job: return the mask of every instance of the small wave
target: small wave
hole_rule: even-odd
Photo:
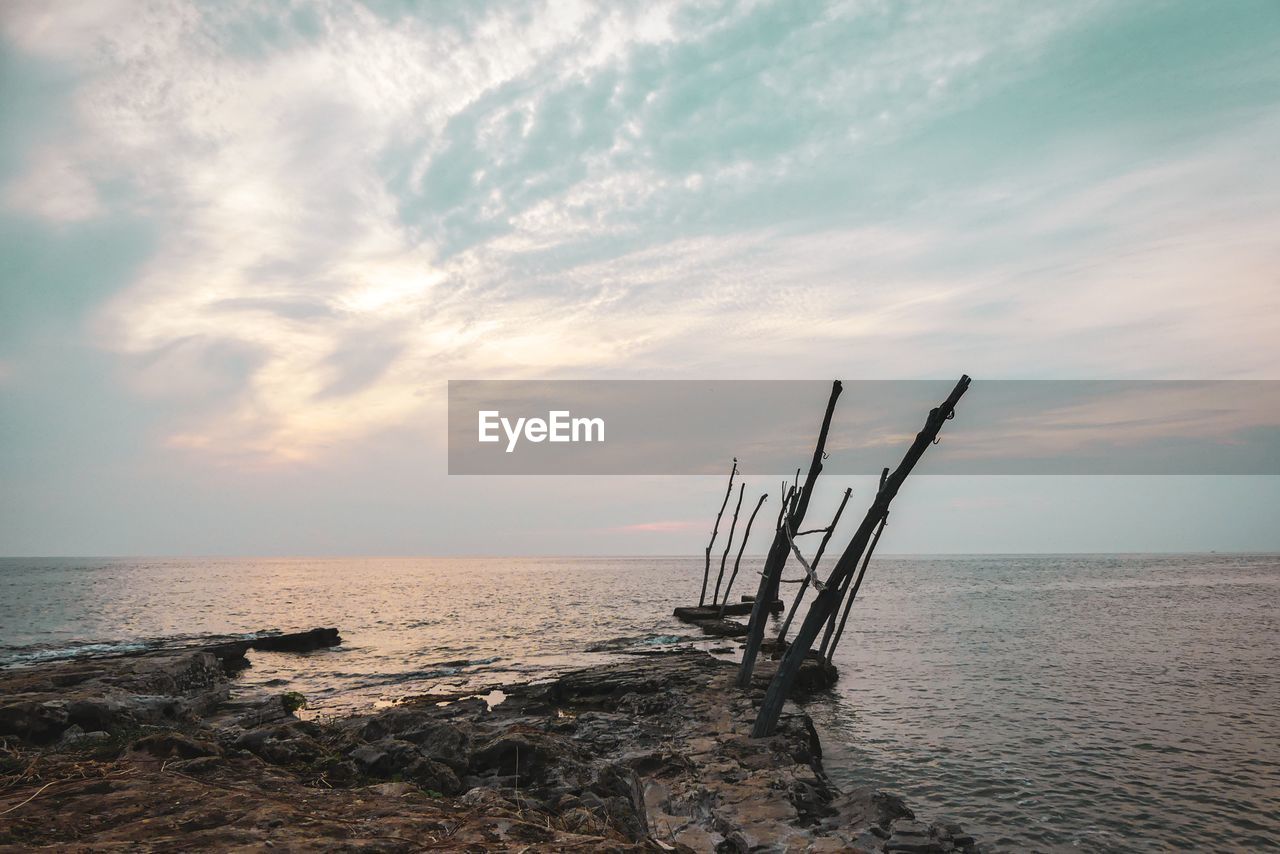
[[[13,667],[50,661],[69,659],[83,656],[106,655],[139,652],[159,647],[160,643],[151,641],[133,641],[129,642],[80,642],[55,647],[39,646],[4,648],[0,653],[0,666]]]
[[[639,636],[620,637],[592,644],[586,647],[587,652],[615,652],[631,649],[670,645],[690,640],[691,636],[671,635],[645,635]]]

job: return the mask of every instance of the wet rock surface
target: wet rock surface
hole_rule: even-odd
[[[976,854],[980,850],[973,837],[965,833],[962,827],[954,823],[927,824],[910,818],[901,818],[891,823],[889,837],[882,846],[882,850],[891,854],[898,851],[902,854],[947,854],[952,851],[961,854]]]
[[[674,652],[576,671],[547,684],[506,688],[506,701],[492,708],[482,699],[423,697],[379,712],[330,721],[300,720],[287,696],[229,700],[229,670],[209,651],[187,651],[0,672],[0,731],[4,736],[0,784],[0,848],[52,845],[93,851],[125,846],[157,851],[230,848],[378,850],[679,851],[977,851],[959,826],[919,824],[898,798],[871,790],[838,791],[823,773],[818,737],[807,715],[789,706],[773,738],[749,738],[759,692],[744,694],[732,687],[736,667],[700,652]]]

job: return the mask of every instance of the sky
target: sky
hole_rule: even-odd
[[[701,553],[724,486],[716,477],[449,477],[446,473],[445,386],[450,379],[986,379],[1280,379],[1280,170],[1280,4],[1261,2],[530,3],[7,2],[0,9],[0,554],[348,554]],[[1280,477],[929,477],[926,462],[901,495],[883,550],[909,552],[1280,550]],[[875,484],[864,478],[823,484],[823,513],[848,484],[866,504]]]

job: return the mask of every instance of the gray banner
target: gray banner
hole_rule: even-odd
[[[807,466],[831,387],[830,381],[449,381],[449,474],[681,475],[724,474],[734,456],[745,474],[780,474]],[[942,432],[942,442],[927,453],[917,472],[925,474],[1280,474],[1280,381],[975,381]],[[831,425],[826,472],[869,475],[896,464],[933,407],[945,398],[955,381],[846,381]]]

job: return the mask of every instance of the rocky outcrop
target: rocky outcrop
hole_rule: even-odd
[[[173,649],[154,650],[146,653],[95,657],[54,662],[43,666],[5,671],[0,683],[5,687],[0,704],[0,736],[11,735],[31,743],[46,744],[57,740],[74,727],[81,733],[109,731],[144,725],[179,725],[192,723],[222,705],[229,697],[228,676],[249,665],[244,655],[251,649],[303,652],[339,645],[342,640],[336,628],[318,628],[300,632],[263,634],[235,640],[219,640]],[[256,711],[269,719],[283,714],[278,697],[270,699]]]
[[[228,697],[227,675],[216,657],[206,652],[179,652],[59,663],[36,669],[7,671],[0,683],[5,687],[0,702],[0,736],[14,736],[29,743],[46,744],[58,739],[72,726],[83,732],[110,731],[140,725],[176,725],[193,723]]]
[[[204,650],[215,655],[229,672],[234,672],[248,665],[245,655],[250,649],[278,652],[304,653],[340,645],[342,641],[338,628],[315,628],[310,630],[290,633],[264,632],[250,637],[219,641],[205,645]]]
[[[774,736],[761,740],[748,737],[759,697],[733,689],[734,666],[700,652],[667,653],[576,671],[542,685],[507,687],[505,701],[491,708],[483,699],[426,697],[373,713],[332,721],[300,720],[282,697],[226,702],[227,672],[213,653],[198,651],[43,667],[40,673],[0,672],[0,720],[19,741],[0,790],[0,810],[9,810],[0,845],[75,844],[80,851],[130,846],[153,850],[283,847],[287,849],[621,851],[974,851],[959,827],[919,824],[898,798],[869,790],[839,791],[824,774],[817,732],[802,710],[788,707]]]

